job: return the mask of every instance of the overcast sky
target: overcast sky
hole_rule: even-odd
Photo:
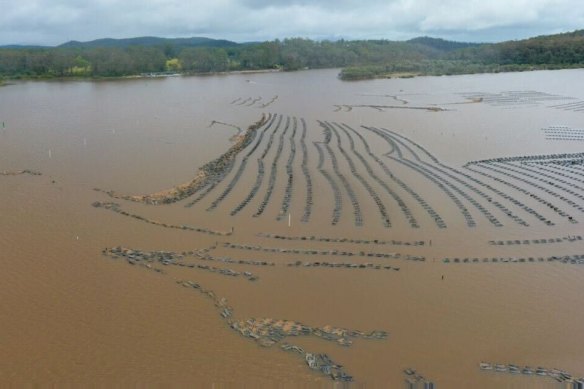
[[[178,0],[0,0],[0,44],[29,44],[56,45],[71,40],[84,41],[107,37],[119,38],[141,36],[182,37],[201,36],[233,40],[238,42],[272,40],[276,38],[301,37],[316,39],[379,39],[402,40],[424,35],[462,41],[487,42],[526,38],[531,36],[569,31],[584,28],[584,4],[580,0]]]

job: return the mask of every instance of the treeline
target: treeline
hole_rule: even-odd
[[[502,72],[551,69],[574,68],[584,67],[584,29],[575,32],[538,37],[517,41],[511,41],[494,44],[485,44],[453,49],[446,49],[456,47],[446,43],[429,41],[425,38],[411,41],[422,42],[426,40],[428,44],[445,49],[441,55],[419,61],[390,61],[382,63],[371,63],[348,67],[342,70],[340,77],[345,80],[356,80],[383,77],[409,77],[417,75],[445,75]]]
[[[232,44],[226,41],[220,45],[193,47],[169,43],[148,46],[144,44],[119,47],[112,45],[105,47],[74,45],[51,48],[0,48],[0,78],[71,77],[117,77],[161,72],[198,73],[269,69],[296,70],[306,68],[344,68],[340,76],[344,79],[360,79],[394,75],[407,76],[421,74],[454,74],[584,66],[584,30],[571,33],[539,37],[526,40],[483,45],[452,42],[426,37],[403,42],[380,40],[354,41],[315,41],[298,38],[247,44]]]
[[[440,51],[429,46],[404,42],[381,41],[325,41],[319,42],[306,39],[295,38],[252,44],[242,44],[229,47],[194,47],[178,48],[168,44],[150,47],[145,46],[115,47],[70,47],[19,49],[20,48],[0,49],[0,76],[9,77],[67,77],[72,76],[113,77],[165,71],[189,73],[198,73],[268,69],[296,70],[306,68],[322,68],[343,67],[360,64],[402,60],[420,60],[438,55]]]
[[[478,47],[467,48],[449,53],[447,58],[454,60],[468,60],[484,64],[517,65],[561,65],[584,64],[584,30],[579,30],[573,32],[553,35],[543,36],[517,41],[511,41],[494,44],[482,45]]]

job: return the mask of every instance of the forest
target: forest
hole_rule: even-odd
[[[426,37],[416,38],[408,41],[360,40],[317,41],[299,38],[240,44],[230,41],[201,38],[168,39],[160,38],[105,39],[92,42],[71,42],[55,47],[0,47],[0,79],[63,78],[75,77],[80,78],[123,77],[165,72],[187,74],[215,73],[233,71],[275,69],[289,71],[310,68],[341,68],[340,79],[353,80],[381,77],[409,77],[417,75],[439,75],[584,67],[584,29],[573,32],[491,44],[461,43]]]

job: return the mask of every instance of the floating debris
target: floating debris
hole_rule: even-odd
[[[439,228],[448,228],[442,217],[434,210],[432,206],[415,191],[404,182],[392,173],[384,162],[378,157],[374,155],[369,151],[368,152],[381,167],[389,178],[391,179],[412,196],[428,214],[435,222]],[[363,128],[379,135],[380,135],[380,130],[373,128],[362,126]],[[357,134],[362,138],[363,137],[354,130],[353,131]],[[392,148],[394,147],[392,144]]]
[[[275,95],[271,100],[267,101],[267,102],[260,105],[261,108],[265,108],[269,106],[275,102],[280,97],[277,95]]]
[[[133,265],[139,264],[144,265],[150,269],[153,269],[152,264],[160,264],[166,266],[176,266],[194,269],[198,269],[227,276],[237,277],[241,276],[250,281],[257,281],[259,277],[248,271],[241,272],[230,269],[222,268],[201,264],[192,264],[183,262],[186,256],[196,256],[198,253],[188,253],[180,254],[169,251],[146,251],[126,248],[118,246],[113,248],[107,248],[102,250],[102,254],[110,256],[113,258],[124,258],[129,263]]]
[[[480,101],[493,106],[501,106],[506,107],[515,106],[519,107],[533,105],[538,105],[545,102],[552,101],[573,100],[573,98],[559,95],[555,95],[543,92],[530,90],[526,91],[503,91],[499,93],[473,92],[459,94],[468,99],[475,100],[480,99]]]
[[[317,268],[315,267],[330,268],[359,269],[384,270],[390,270],[399,271],[400,268],[387,265],[383,265],[372,263],[349,263],[323,262],[311,262],[295,261],[297,262],[288,263],[287,266],[290,267],[303,267],[305,268],[310,267]]]
[[[134,214],[124,211],[118,203],[110,202],[103,202],[97,201],[91,204],[96,208],[101,208],[112,211],[119,214],[139,220],[146,223],[164,227],[165,228],[199,232],[212,235],[229,236],[233,234],[233,230],[227,232],[217,231],[205,228],[200,227],[196,227],[188,225],[173,225],[169,224],[146,218],[142,216]]]
[[[418,246],[424,246],[428,243],[422,240],[418,241],[385,240],[379,239],[371,239],[341,238],[324,237],[314,236],[292,236],[275,234],[265,233],[258,233],[256,236],[263,238],[296,241],[309,241],[337,243],[363,244],[368,245],[375,245]]]
[[[519,245],[542,244],[549,244],[570,242],[577,242],[583,240],[582,236],[578,235],[569,235],[564,237],[544,238],[537,239],[507,240],[492,240],[488,241],[488,244],[493,245]]]
[[[369,144],[361,134],[354,129],[344,123],[341,128],[347,134],[352,146],[354,142],[351,135],[348,131],[354,133],[362,142],[369,157],[377,163],[388,176],[409,193],[424,207],[424,203],[428,208],[429,213],[433,212],[423,199],[402,181],[395,177],[393,175],[384,162],[377,156],[372,153]],[[396,202],[412,228],[418,228],[419,226],[417,221],[408,206],[401,198],[386,182],[376,175],[367,160],[354,148],[354,153],[361,161],[369,174],[393,199]]]
[[[566,126],[551,126],[543,129],[542,130],[544,133],[546,140],[553,140],[576,141],[584,141],[584,129],[580,128],[573,128]]]
[[[584,264],[584,254],[578,254],[574,255],[563,255],[543,257],[498,257],[486,258],[488,257],[480,258],[446,258],[442,259],[442,262],[447,264],[452,263],[460,264],[461,263],[524,263],[547,262],[558,262],[566,264]]]
[[[262,347],[271,347],[279,342],[281,350],[294,352],[301,355],[310,369],[315,370],[335,381],[353,381],[353,377],[347,373],[341,365],[334,362],[327,354],[306,352],[303,348],[283,341],[286,337],[313,336],[346,347],[350,347],[356,339],[386,340],[389,334],[382,330],[375,330],[367,332],[328,325],[320,327],[310,326],[303,323],[291,320],[267,318],[252,318],[239,320],[234,318],[234,308],[229,305],[227,299],[218,297],[213,291],[203,288],[199,283],[188,280],[177,280],[176,283],[186,288],[194,290],[211,299],[218,310],[220,316],[232,330],[237,332],[244,337],[254,341]],[[109,249],[104,249],[103,254],[119,258],[123,258],[131,265],[141,265],[158,272],[163,273],[161,269],[155,268],[152,264],[187,266],[183,261],[186,256],[196,256],[197,252],[188,252],[178,253],[167,251],[155,251],[151,252],[131,249],[122,247],[117,247]],[[204,253],[213,250],[213,246],[200,251]],[[253,274],[245,272],[246,277]],[[231,270],[227,275],[234,275]]]
[[[584,153],[563,153],[562,154],[534,155],[497,158],[468,162],[464,168],[475,173],[494,180],[520,192],[550,209],[561,217],[567,218],[570,223],[577,223],[575,218],[551,202],[537,194],[529,191],[523,186],[518,185],[508,180],[509,179],[521,182],[529,187],[534,187],[583,212],[584,207],[580,204],[563,195],[561,191],[584,200],[584,196],[578,192],[554,183],[555,180],[560,180],[567,185],[576,188],[575,184],[562,180],[557,174],[552,176],[529,169],[525,164],[546,164],[584,158]],[[555,224],[532,210],[527,210],[550,227]],[[543,185],[535,182],[536,181],[543,182]],[[500,176],[508,177],[503,180]],[[485,173],[485,169],[491,173]],[[516,201],[521,205],[523,203]]]
[[[261,119],[249,126],[245,133],[239,136],[233,146],[222,155],[216,159],[204,165],[200,168],[195,178],[189,182],[158,193],[143,195],[122,195],[118,194],[113,191],[106,191],[99,189],[95,189],[107,194],[111,197],[154,205],[175,203],[191,196],[214,181],[221,180],[224,178],[226,172],[231,169],[237,155],[251,143],[255,137],[257,130],[264,126],[269,120],[271,116],[262,115]]]
[[[270,140],[268,143],[270,146],[275,133],[279,130],[282,119],[282,115],[273,115],[267,125],[263,129],[258,140],[250,150],[246,153],[242,159],[234,176],[223,191],[211,204],[207,209],[208,212],[216,208],[233,190],[239,181],[247,165],[247,162],[251,155],[256,151],[262,140],[265,134],[275,122],[276,118],[280,117],[275,127],[270,136]],[[267,151],[264,151],[264,155],[261,158],[263,159]]]
[[[324,122],[318,121],[322,128],[323,126],[323,131],[325,138],[324,142],[322,143],[328,154],[335,174],[341,182],[349,198],[353,208],[354,222],[355,226],[359,227],[363,227],[363,216],[360,204],[355,193],[355,192],[346,176],[342,172],[340,168],[335,154],[330,145],[332,138],[332,129]],[[340,146],[340,140],[336,147]]]
[[[573,102],[555,105],[549,106],[552,108],[560,109],[562,110],[576,112],[584,112],[584,101],[582,100],[578,100],[574,102]]]
[[[290,204],[292,200],[294,178],[293,169],[293,165],[296,153],[296,148],[295,137],[297,130],[297,120],[295,116],[292,121],[293,121],[292,132],[289,138],[290,150],[289,157],[286,164],[286,172],[287,178],[284,196],[277,219],[279,221],[283,219],[287,215],[288,215]]]
[[[317,150],[319,158],[318,159],[318,164],[317,168],[329,184],[333,193],[334,203],[334,207],[332,212],[331,223],[333,226],[338,224],[341,216],[343,202],[341,193],[338,185],[335,180],[333,180],[330,174],[324,167],[324,153],[319,142],[314,142],[313,143]]]
[[[412,368],[407,368],[403,370],[405,378],[406,389],[415,389],[419,388],[428,389],[432,389],[435,387],[434,383],[427,379],[422,375]]]
[[[288,115],[286,122],[283,132],[280,134],[279,138],[278,147],[275,154],[273,161],[272,159],[270,174],[268,181],[268,185],[266,191],[262,200],[259,205],[257,211],[253,215],[253,217],[258,217],[262,215],[268,205],[274,191],[275,185],[277,178],[277,173],[278,161],[282,153],[284,142],[284,138],[290,126],[290,118]]]
[[[512,364],[496,364],[488,362],[479,362],[479,368],[484,371],[488,371],[498,373],[523,374],[523,375],[538,376],[543,378],[548,377],[553,379],[561,383],[570,383],[574,385],[570,386],[575,389],[584,387],[584,378],[577,378],[567,372],[566,371],[554,368],[551,369],[542,367],[538,367],[520,366]]]
[[[26,174],[35,176],[39,176],[43,174],[42,173],[38,171],[27,169],[23,169],[25,170],[14,170],[10,171],[8,170],[0,171],[0,176],[14,176]]]
[[[251,318],[243,320],[233,319],[234,310],[228,303],[226,299],[217,297],[215,293],[202,287],[198,283],[191,281],[180,281],[176,282],[186,288],[191,288],[213,300],[221,318],[226,321],[229,327],[244,337],[254,341],[259,345],[267,348],[279,343],[282,350],[297,353],[302,356],[310,369],[315,370],[335,381],[353,381],[353,377],[346,373],[342,366],[336,363],[324,353],[309,353],[302,348],[283,341],[286,337],[313,336],[327,341],[334,342],[341,346],[350,347],[355,338],[385,340],[389,336],[386,331],[376,330],[368,333],[357,330],[352,330],[328,325],[321,327],[312,327],[296,321],[267,318]]]
[[[438,112],[447,111],[447,109],[435,106],[409,106],[405,105],[407,102],[402,105],[346,105],[348,104],[340,105],[332,105],[336,108],[334,112],[337,112],[344,108],[345,112],[349,112],[356,108],[370,108],[382,112],[386,109],[398,109],[421,110],[433,112]]]
[[[301,219],[302,223],[307,223],[310,219],[312,213],[313,199],[313,195],[312,178],[310,172],[308,168],[308,151],[306,141],[307,128],[305,118],[300,119],[302,126],[302,133],[300,141],[302,153],[302,158],[301,169],[303,173],[306,183],[306,196],[304,209],[304,213]]]
[[[235,105],[249,107],[257,106],[259,108],[266,108],[272,104],[278,99],[278,95],[276,95],[264,103],[261,102],[265,99],[262,97],[256,97],[254,98],[250,97],[244,98],[240,97],[230,102],[231,105]],[[250,80],[247,80],[248,83],[256,83]]]
[[[355,149],[354,141],[348,132],[343,128],[337,124],[333,125],[327,122],[323,122],[321,125],[327,126],[334,134],[337,141],[337,147],[347,162],[353,175],[361,184],[366,190],[371,198],[375,203],[377,205],[382,224],[385,228],[391,227],[390,219],[385,205],[374,188],[371,185],[358,171],[355,163],[349,153],[343,148],[340,135],[336,127],[343,131],[348,138],[351,151],[354,155],[358,156]]]
[[[237,130],[237,133],[229,139],[232,141],[234,141],[238,139],[243,130],[239,127],[233,124],[223,122],[219,121],[213,120],[209,126],[207,127],[209,128],[213,127],[216,123],[217,124],[233,128]]]
[[[496,163],[500,162],[505,163],[517,162],[521,163],[525,162],[536,163],[560,163],[563,161],[570,161],[574,159],[578,160],[584,157],[584,152],[579,153],[561,153],[541,155],[529,155],[521,156],[503,157],[480,160],[472,161],[469,162],[464,166],[471,165],[487,163]]]
[[[404,255],[397,253],[381,253],[360,251],[358,252],[352,252],[333,249],[326,250],[295,248],[284,248],[264,247],[257,245],[249,245],[227,242],[222,243],[222,247],[232,249],[257,251],[286,254],[309,255],[319,255],[342,256],[352,256],[371,257],[383,259],[401,259],[417,261],[425,261],[425,257],[421,256]]]

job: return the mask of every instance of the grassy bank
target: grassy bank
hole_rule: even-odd
[[[487,73],[516,72],[539,70],[550,70],[565,69],[584,68],[584,64],[508,64],[504,65],[498,64],[484,64],[462,61],[440,60],[425,60],[417,62],[408,62],[394,63],[385,65],[363,66],[355,66],[344,68],[339,75],[340,80],[351,81],[384,78],[411,78],[417,76],[436,76]]]

